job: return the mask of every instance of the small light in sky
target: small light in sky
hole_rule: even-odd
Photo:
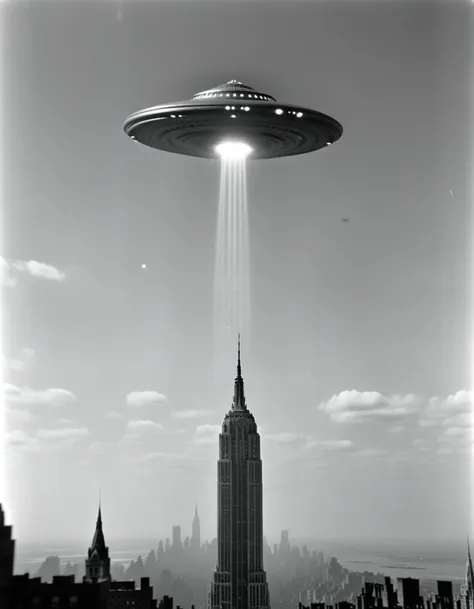
[[[147,265],[146,264],[142,264],[141,267],[142,269],[146,269],[147,267]]]
[[[453,198],[454,195],[452,190],[450,190],[450,194]]]

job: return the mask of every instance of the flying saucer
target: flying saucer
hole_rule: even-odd
[[[322,113],[295,105],[279,103],[276,99],[235,80],[194,95],[190,100],[151,107],[132,114],[126,120],[123,127],[126,134],[135,141],[161,151],[209,159],[219,158],[218,147],[225,142],[240,142],[251,148],[250,159],[269,159],[309,153],[332,144],[342,137],[343,129],[338,121]]]

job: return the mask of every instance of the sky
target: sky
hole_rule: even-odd
[[[91,540],[100,490],[106,539],[170,537],[172,525],[181,524],[184,536],[190,534],[195,503],[199,506],[203,538],[215,537],[217,434],[232,398],[235,367],[228,367],[228,392],[220,395],[213,384],[212,300],[219,163],[166,154],[133,144],[121,131],[125,116],[144,107],[182,99],[235,78],[277,98],[333,115],[344,127],[344,137],[331,148],[297,158],[250,162],[247,168],[251,258],[251,335],[243,338],[242,362],[247,401],[262,434],[265,535],[275,539],[285,527],[292,535],[328,539],[462,540],[471,523],[471,237],[469,124],[471,7],[461,2],[331,2],[269,1],[45,2],[38,0],[2,4],[2,349],[7,426],[5,510],[18,541]]]

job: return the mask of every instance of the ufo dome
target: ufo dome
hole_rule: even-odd
[[[269,159],[308,153],[325,147],[337,141],[342,135],[343,129],[338,121],[322,113],[292,104],[280,103],[273,97],[235,80],[198,93],[188,100],[151,107],[132,114],[127,118],[123,126],[125,133],[135,141],[162,151],[209,159],[217,158],[216,146],[224,141],[238,140],[247,144],[252,148],[251,159]]]

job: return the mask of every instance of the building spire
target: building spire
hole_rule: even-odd
[[[241,357],[240,342],[241,344],[240,336],[240,332],[238,335],[238,354],[237,373],[237,377],[240,378],[241,378]]]
[[[238,338],[238,349],[237,372],[237,377],[235,378],[234,391],[234,397],[232,406],[232,410],[246,410],[246,406],[244,392],[244,386],[241,369],[241,349],[240,332]]]
[[[106,547],[105,542],[102,525],[101,510],[101,494],[99,494],[99,504],[98,513],[95,532],[94,533],[91,549],[97,549],[101,550]]]
[[[101,489],[99,489],[99,506],[98,511],[97,526],[98,526],[102,527],[101,508]]]
[[[470,545],[469,534],[467,534],[467,541],[468,557],[466,567],[466,573],[465,582],[470,597],[472,598],[474,595],[474,570],[470,550]]]

